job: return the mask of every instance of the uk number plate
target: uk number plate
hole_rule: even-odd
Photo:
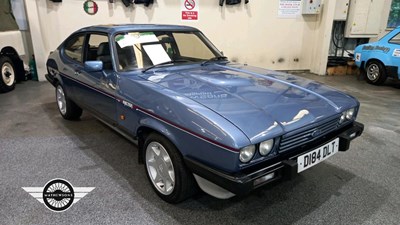
[[[336,138],[336,139],[314,150],[302,155],[297,158],[298,168],[298,173],[299,173],[325,160],[338,152],[339,146],[339,138]]]

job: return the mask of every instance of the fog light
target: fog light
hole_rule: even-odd
[[[356,137],[356,133],[352,133],[352,135],[351,133],[349,137],[352,139]]]
[[[273,179],[275,177],[275,173],[274,172],[269,174],[268,174],[259,178],[254,181],[253,185],[256,186],[260,185],[260,184],[264,183],[269,180]]]

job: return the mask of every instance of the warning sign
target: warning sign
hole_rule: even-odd
[[[181,0],[181,17],[183,21],[195,21],[199,20],[199,1],[201,0]]]

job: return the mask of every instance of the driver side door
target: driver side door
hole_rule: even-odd
[[[84,46],[83,63],[83,68],[76,71],[76,79],[79,79],[80,83],[79,87],[76,90],[77,95],[81,97],[85,107],[98,117],[110,124],[115,124],[116,120],[116,106],[117,102],[115,97],[116,87],[116,74],[113,68],[113,59],[108,34],[104,33],[87,33]],[[100,71],[90,71],[85,69],[85,63],[89,61],[101,61],[103,64],[103,69]]]

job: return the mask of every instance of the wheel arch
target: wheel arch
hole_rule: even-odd
[[[0,52],[3,55],[15,55],[19,57],[18,52],[15,50],[16,49],[10,46],[5,46],[7,47],[3,47]]]
[[[138,140],[138,162],[141,164],[145,163],[143,159],[144,155],[144,146],[145,140],[148,135],[152,133],[156,133],[164,137],[168,140],[177,148],[179,153],[182,155],[182,153],[180,149],[177,144],[177,141],[170,128],[158,121],[151,118],[147,118],[143,120],[141,124],[137,129],[136,135]]]
[[[377,58],[371,58],[365,61],[364,62],[364,67],[366,70],[366,66],[369,65],[367,64],[373,61],[376,61],[382,64],[382,65],[386,65],[382,62],[383,61]]]
[[[57,84],[61,83],[61,81],[62,79],[57,78],[60,76],[57,76],[59,72],[58,71],[58,67],[57,62],[53,59],[48,59],[46,63],[46,67],[49,78],[52,78],[47,80],[55,87],[57,86]]]

